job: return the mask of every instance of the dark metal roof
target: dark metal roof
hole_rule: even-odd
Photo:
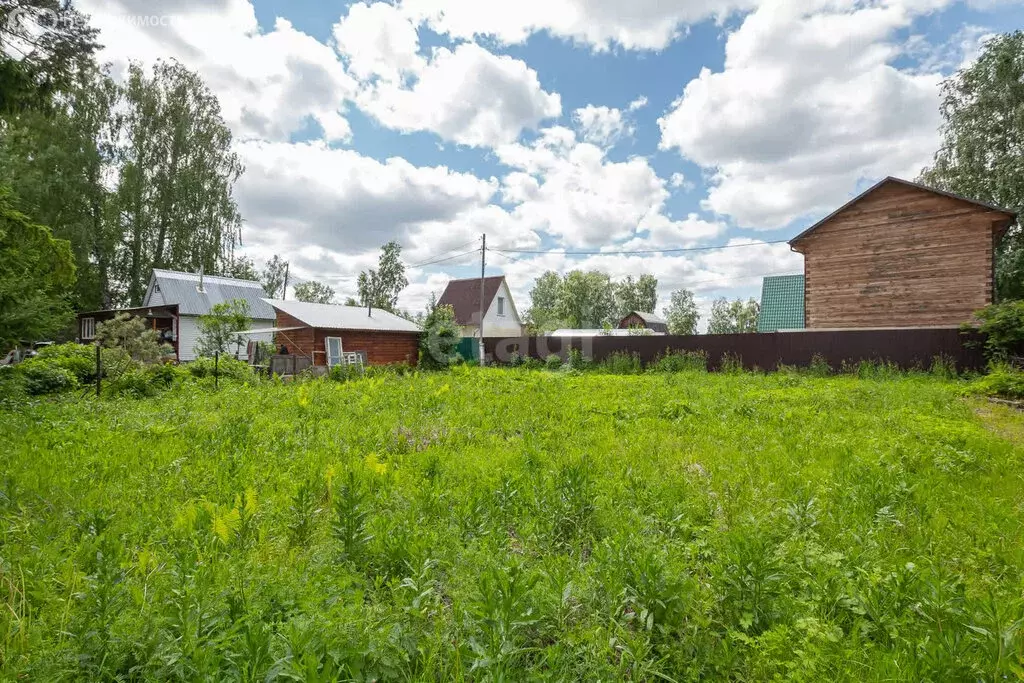
[[[450,305],[454,309],[457,325],[479,325],[480,293],[481,278],[467,279],[450,281],[441,297],[438,301],[437,305]],[[504,280],[504,276],[491,276],[483,279],[484,285],[484,303],[485,311],[491,304]]]
[[[888,183],[895,183],[940,195],[953,199],[983,207],[993,211],[1006,214],[1010,220],[1016,218],[1017,212],[1002,208],[991,204],[923,185],[918,183],[889,176],[880,181],[855,197],[790,240],[790,245],[807,236],[816,229],[876,190]]]
[[[648,329],[657,332],[667,332],[668,328],[667,321],[663,318],[653,313],[640,311],[632,311],[620,320],[619,325],[621,328],[626,319],[632,316],[636,316],[643,320]]]

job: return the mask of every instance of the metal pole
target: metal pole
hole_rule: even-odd
[[[100,397],[101,393],[102,371],[102,362],[101,347],[97,342],[96,347],[96,396]]]
[[[219,389],[219,350],[215,354],[215,370],[214,374],[215,380],[215,390]]]
[[[485,281],[486,253],[486,234],[482,234],[481,261],[480,297],[479,312],[479,326],[478,326],[480,338],[479,345],[479,362],[481,367],[485,366],[484,326],[485,308],[485,295],[484,297]]]
[[[289,277],[290,262],[286,262],[286,268],[283,286],[281,297],[282,300],[286,300],[286,296]]]

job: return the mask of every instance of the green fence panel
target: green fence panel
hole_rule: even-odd
[[[457,352],[468,362],[479,362],[479,339],[472,337],[462,337],[457,347]]]

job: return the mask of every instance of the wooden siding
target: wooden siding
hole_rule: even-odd
[[[283,345],[287,347],[289,352],[311,357],[315,365],[326,365],[326,352],[325,341],[327,337],[341,337],[344,351],[366,351],[367,362],[372,365],[382,365],[403,362],[416,365],[418,357],[419,333],[413,332],[392,332],[316,329],[307,326],[293,316],[277,310],[277,328],[302,328],[278,333],[275,337],[275,345],[279,348]]]
[[[793,246],[805,256],[805,311],[807,328],[902,327],[957,325],[971,319],[973,312],[992,302],[994,229],[1005,224],[1007,215],[918,188],[895,184],[884,185],[837,214]]]

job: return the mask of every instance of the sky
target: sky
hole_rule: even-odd
[[[399,241],[410,282],[398,304],[415,313],[452,278],[480,276],[480,235],[487,235],[487,275],[506,275],[519,311],[527,309],[533,280],[546,270],[601,269],[616,279],[649,273],[659,278],[659,313],[674,289],[691,289],[705,315],[715,297],[758,297],[764,275],[802,272],[802,258],[784,242],[884,176],[914,179],[939,147],[941,81],[973,60],[987,36],[1024,27],[1024,0],[398,0],[391,2],[273,0],[78,0],[77,5],[101,31],[102,58],[119,78],[128,63],[175,59],[199,73],[217,96],[246,170],[233,191],[245,222],[241,252],[260,264],[275,253],[291,262],[292,283],[315,278],[336,288],[339,299],[356,294],[356,275],[376,263],[382,243]]]

